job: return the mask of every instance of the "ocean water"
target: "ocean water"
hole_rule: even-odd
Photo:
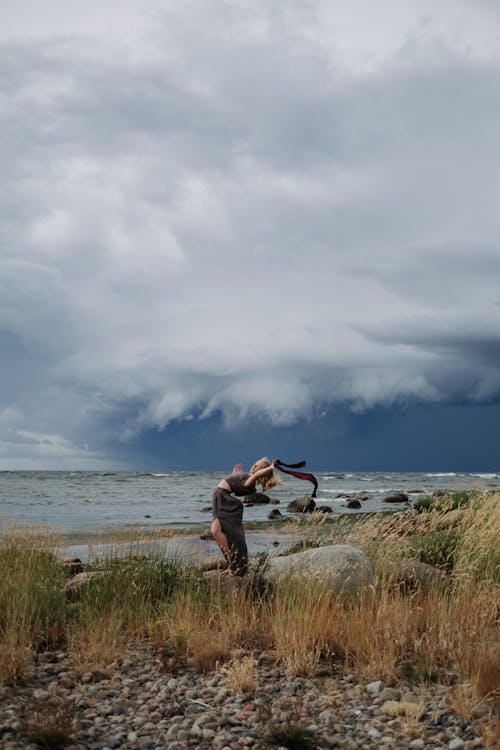
[[[211,520],[210,507],[213,490],[224,475],[220,472],[168,472],[164,473],[108,472],[2,471],[0,475],[0,524],[50,525],[65,533],[82,533],[131,526],[165,526],[180,529],[198,525],[209,525]],[[438,490],[457,490],[471,487],[500,488],[500,473],[353,473],[332,471],[316,473],[319,484],[317,504],[330,506],[334,513],[354,513],[398,509],[398,505],[383,503],[383,498],[396,492],[405,492],[412,503],[423,494]],[[279,500],[282,513],[287,502],[312,490],[312,484],[284,475],[285,484],[270,491],[270,496]],[[265,521],[270,509],[268,505],[245,507],[244,520]],[[360,510],[347,509],[342,494],[368,494]]]

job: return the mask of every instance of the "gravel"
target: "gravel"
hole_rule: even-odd
[[[68,750],[142,750],[199,748],[203,750],[236,750],[278,746],[263,741],[273,731],[303,730],[318,747],[357,750],[376,747],[399,750],[418,750],[422,748],[457,750],[472,750],[484,747],[482,739],[487,708],[479,706],[465,719],[456,712],[449,689],[441,685],[418,686],[407,684],[388,686],[381,680],[362,683],[353,675],[342,675],[334,664],[329,674],[310,678],[298,677],[290,680],[268,652],[257,655],[256,690],[248,693],[234,693],[226,683],[224,675],[216,671],[200,674],[189,666],[174,674],[163,671],[162,664],[153,650],[144,648],[113,664],[107,672],[79,674],[63,651],[34,660],[31,673],[27,679],[3,689],[0,702],[0,747],[4,750],[37,750],[31,738],[34,730],[59,726],[69,738]],[[389,714],[383,707],[391,704]]]

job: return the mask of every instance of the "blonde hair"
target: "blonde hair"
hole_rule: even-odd
[[[273,487],[284,484],[280,477],[276,475],[275,470],[257,480],[261,485],[263,491],[265,492]],[[263,463],[267,466],[271,466],[271,463],[267,457],[263,457],[256,463]]]

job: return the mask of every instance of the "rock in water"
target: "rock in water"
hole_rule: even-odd
[[[278,509],[274,509],[269,512],[269,513],[267,517],[270,521],[271,520],[279,518],[283,518],[283,516],[279,510]]]
[[[315,548],[285,556],[271,558],[268,562],[268,568],[267,577],[273,580],[291,574],[324,581],[336,592],[353,593],[358,589],[371,583],[373,575],[373,565],[369,559],[363,551],[350,545],[330,545],[323,547]]]
[[[359,500],[355,499],[350,499],[346,501],[346,507],[348,508],[355,509],[359,509],[361,508],[361,504]]]
[[[286,509],[288,512],[305,513],[309,513],[314,511],[316,507],[316,504],[313,498],[307,495],[294,499],[288,504]]]
[[[395,494],[388,496],[383,499],[383,502],[388,503],[405,503],[409,501],[408,497],[409,496],[404,493],[395,493]]]
[[[270,504],[270,498],[265,494],[261,492],[257,492],[250,495],[244,496],[243,502],[245,505],[250,504]]]

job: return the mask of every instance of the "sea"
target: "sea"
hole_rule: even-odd
[[[0,471],[0,526],[13,525],[48,526],[68,535],[75,535],[131,527],[168,527],[175,530],[209,526],[211,519],[210,508],[213,491],[225,472],[170,472]],[[398,492],[406,493],[411,504],[420,497],[438,491],[455,491],[470,488],[492,489],[500,487],[500,473],[472,473],[430,472],[413,473],[316,471],[319,486],[316,502],[318,506],[329,506],[335,514],[346,514],[396,510],[398,505],[384,503],[384,498]],[[312,484],[285,475],[283,485],[274,488],[268,494],[279,502],[283,514],[288,501],[311,492]],[[244,521],[266,521],[271,506],[258,504],[245,508]],[[357,494],[365,496],[359,511],[346,508],[346,497]]]

